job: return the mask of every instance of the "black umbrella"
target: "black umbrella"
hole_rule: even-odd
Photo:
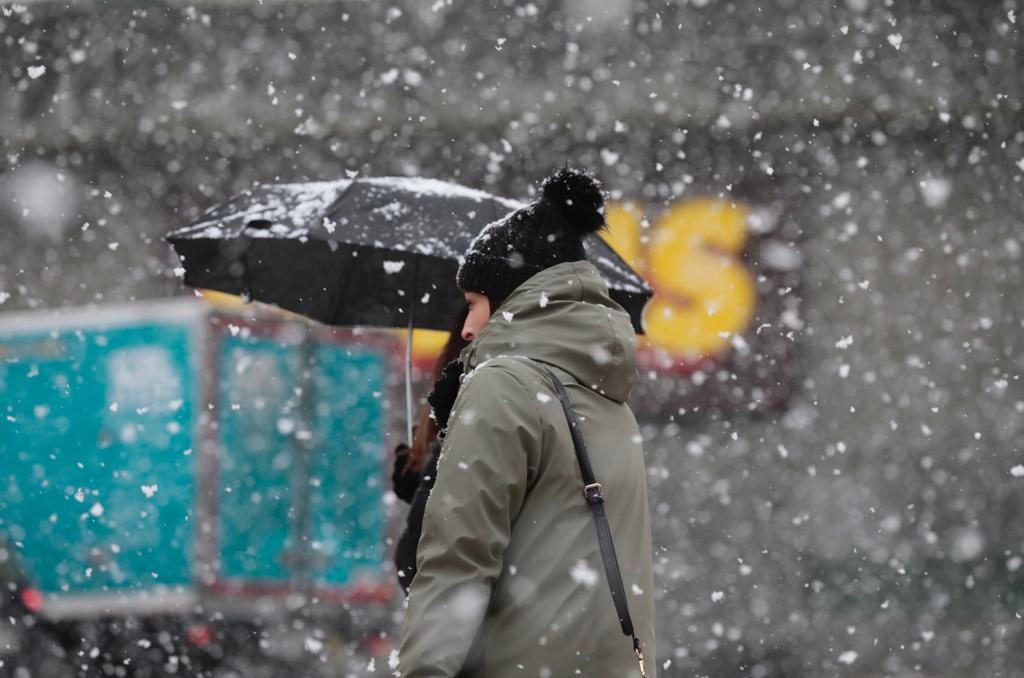
[[[402,327],[448,330],[464,301],[454,282],[460,256],[483,227],[524,204],[452,183],[423,178],[381,177],[291,184],[259,184],[202,215],[196,222],[166,236],[182,260],[186,285],[229,293],[278,306],[330,325]],[[629,312],[637,332],[642,332],[641,313],[653,290],[598,236],[590,234],[584,242],[586,254],[608,285],[612,297]],[[406,359],[407,416],[411,427],[410,336]]]
[[[459,257],[484,226],[524,204],[451,183],[421,178],[383,177],[293,184],[259,184],[204,214],[194,223],[166,236],[183,261],[186,285],[226,292],[280,306],[327,324],[349,326],[409,327],[447,330],[464,301],[454,282]],[[653,291],[599,236],[589,235],[585,241],[586,254],[608,284],[612,297],[630,313],[636,330],[642,333],[641,312]]]

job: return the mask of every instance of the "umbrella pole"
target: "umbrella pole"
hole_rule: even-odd
[[[406,406],[407,432],[407,443],[411,448],[412,442],[412,426],[413,428],[411,372],[413,333],[413,318],[411,312],[409,318],[405,357],[405,384]]]
[[[414,257],[413,282],[413,294],[409,297],[408,310],[408,327],[406,344],[405,367],[406,409],[407,433],[407,444],[412,448],[413,438],[413,418],[411,373],[415,302],[418,292],[419,257]]]

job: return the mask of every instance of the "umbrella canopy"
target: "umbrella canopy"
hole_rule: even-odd
[[[259,184],[202,215],[194,224],[170,233],[167,238],[183,261],[186,285],[217,290],[280,306],[327,324],[347,326],[411,327],[447,330],[464,302],[454,280],[460,257],[482,228],[524,204],[440,180],[402,177],[375,177],[289,184]],[[589,234],[584,242],[586,254],[608,284],[612,297],[628,311],[638,332],[642,332],[641,311],[653,291],[599,236]]]

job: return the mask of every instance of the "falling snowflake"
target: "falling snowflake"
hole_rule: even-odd
[[[589,588],[597,585],[598,581],[598,573],[595,569],[591,568],[587,562],[581,559],[576,562],[570,570],[570,575],[575,582]]]

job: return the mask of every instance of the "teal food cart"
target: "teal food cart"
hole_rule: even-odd
[[[277,315],[218,311],[202,300],[185,299],[89,309],[5,314],[0,317],[0,531],[16,548],[30,578],[44,594],[44,612],[54,618],[157,613],[238,606],[239,601],[292,599],[320,601],[388,601],[393,593],[386,534],[384,453],[397,351],[391,334],[340,330]]]

